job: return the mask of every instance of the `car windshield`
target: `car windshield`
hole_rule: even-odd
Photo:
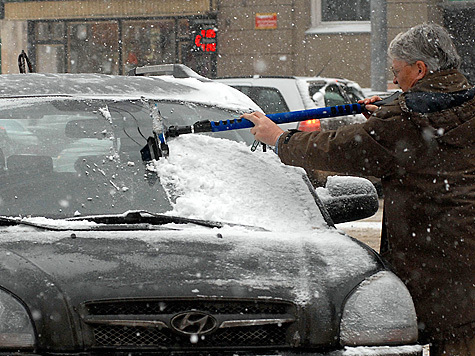
[[[162,187],[157,181],[157,175],[147,172],[141,158],[140,150],[146,143],[146,138],[152,134],[152,122],[148,103],[141,100],[111,101],[103,100],[74,100],[70,99],[42,100],[17,99],[5,101],[0,110],[0,172],[2,179],[0,202],[0,215],[12,216],[25,215],[53,217],[69,217],[80,214],[120,213],[133,209],[143,209],[159,213],[170,210],[170,204]],[[218,120],[238,118],[239,113],[213,107],[184,102],[160,101],[157,106],[169,125],[189,125],[197,121],[211,118]],[[237,132],[225,133],[236,141],[245,140]]]
[[[0,173],[2,183],[0,187],[0,216],[63,218],[111,214],[123,214],[128,211],[140,210],[158,214],[165,213],[183,217],[273,228],[277,219],[286,227],[290,221],[299,226],[313,227],[323,222],[320,212],[302,179],[303,172],[282,165],[272,152],[251,152],[248,145],[235,141],[248,141],[249,130],[218,133],[221,138],[198,135],[184,135],[169,141],[170,157],[148,165],[143,162],[140,150],[146,145],[146,138],[152,135],[153,122],[149,106],[157,104],[166,125],[189,125],[201,120],[210,119],[214,121],[239,118],[240,113],[219,108],[186,102],[130,100],[76,100],[64,98],[53,100],[31,99],[4,99],[0,111]],[[281,200],[283,195],[292,196],[283,207]],[[232,140],[222,140],[223,135]],[[256,199],[257,190],[262,194]]]

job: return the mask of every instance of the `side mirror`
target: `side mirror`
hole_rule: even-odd
[[[325,188],[316,188],[316,193],[320,198],[335,224],[367,218],[375,214],[379,207],[377,191],[373,184],[368,180],[364,178],[348,176],[329,176]]]

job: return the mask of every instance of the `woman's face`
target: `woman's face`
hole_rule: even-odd
[[[416,84],[418,80],[422,79],[427,73],[427,67],[424,62],[418,60],[415,64],[410,64],[402,60],[393,59],[391,69],[394,75],[393,79],[393,83],[399,85],[400,88],[405,92],[411,88]]]

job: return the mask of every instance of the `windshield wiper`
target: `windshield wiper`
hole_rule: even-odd
[[[24,225],[51,231],[114,231],[141,230],[158,230],[157,226],[169,224],[192,224],[212,228],[221,228],[224,226],[238,226],[261,231],[267,231],[266,229],[254,226],[239,224],[227,223],[205,220],[151,213],[146,211],[129,211],[123,214],[81,216],[64,219],[57,219],[62,223],[55,226],[53,218],[51,224],[37,222],[20,218],[0,216],[0,226],[9,226]],[[65,221],[74,222],[78,223],[82,221],[94,222],[99,225],[64,225]],[[173,230],[175,229],[167,226],[166,230]]]
[[[70,228],[62,227],[61,226],[47,225],[34,222],[25,220],[21,218],[14,218],[10,217],[0,216],[0,226],[13,226],[22,225],[29,226],[46,230],[55,231],[62,231],[71,230]]]
[[[213,228],[220,228],[226,225],[231,225],[218,222],[205,220],[186,218],[177,216],[173,216],[161,214],[157,214],[145,211],[131,211],[118,215],[97,215],[69,218],[65,220],[70,221],[85,221],[83,220],[94,222],[100,224],[139,224],[162,225],[171,223],[182,224],[189,224],[187,223]]]

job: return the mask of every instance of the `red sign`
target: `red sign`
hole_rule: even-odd
[[[202,51],[207,52],[215,52],[216,50],[216,30],[212,29],[208,29],[204,30],[203,28],[195,37],[194,43],[196,47]]]
[[[255,20],[255,29],[277,29],[277,13],[256,13]]]

